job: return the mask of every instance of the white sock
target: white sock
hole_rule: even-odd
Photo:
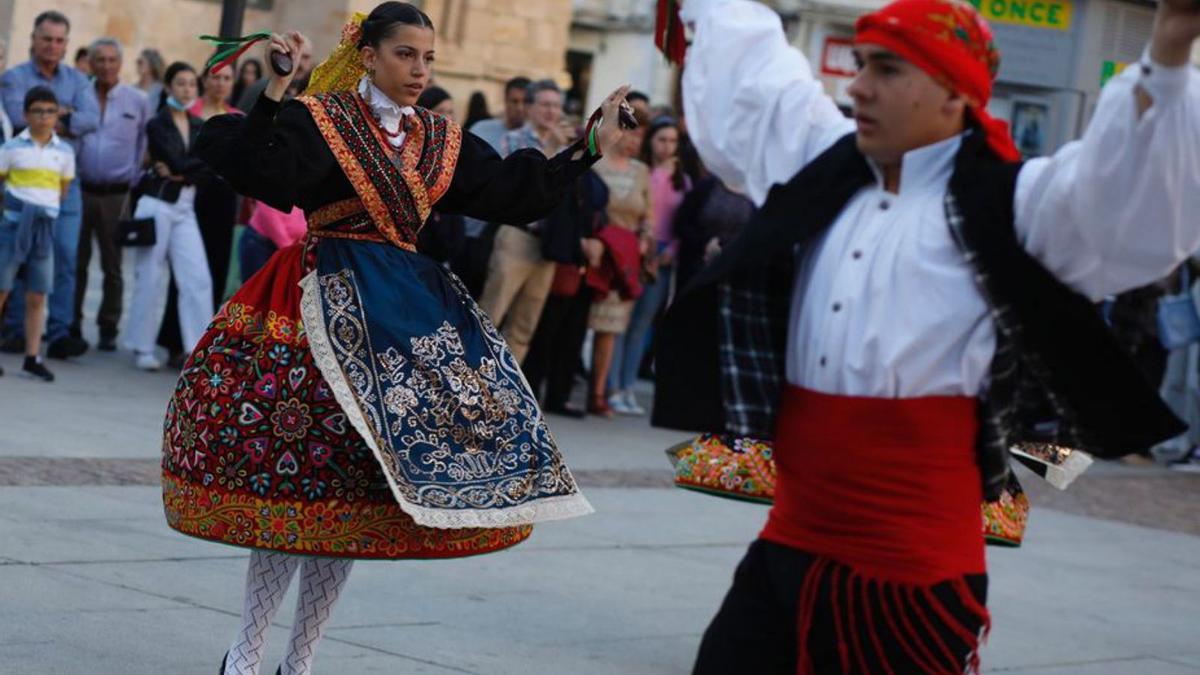
[[[338,558],[306,558],[302,564],[300,593],[291,636],[282,667],[282,675],[309,675],[317,644],[323,636],[325,625],[330,617],[332,609],[349,575],[354,560]]]
[[[225,675],[257,675],[261,664],[267,631],[301,561],[299,557],[281,553],[255,549],[251,554],[247,576],[241,629],[230,648],[225,667]]]

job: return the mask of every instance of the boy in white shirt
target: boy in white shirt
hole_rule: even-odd
[[[25,328],[27,340],[23,374],[48,382],[55,378],[42,362],[40,351],[46,316],[46,299],[53,280],[53,226],[70,182],[75,178],[75,157],[72,147],[56,135],[54,130],[59,120],[60,110],[56,96],[50,88],[38,86],[31,89],[25,97],[24,107],[27,129],[0,147],[0,181],[4,186],[3,214],[0,218],[0,306],[6,302],[20,268],[24,265],[27,284]]]

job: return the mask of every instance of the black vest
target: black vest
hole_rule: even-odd
[[[998,340],[986,395],[980,399],[978,453],[986,498],[997,499],[1009,476],[1008,448],[1025,433],[1017,418],[1017,404],[1031,395],[1044,396],[1060,419],[1058,442],[1106,458],[1136,452],[1180,433],[1185,427],[1158,397],[1156,390],[1117,343],[1090,300],[1060,282],[1020,245],[1014,226],[1013,203],[1020,164],[999,162],[983,144],[980,132],[965,135],[945,197],[947,220],[957,243],[974,270],[977,285],[990,306]],[[876,179],[850,133],[784,184],[776,185],[746,230],[682,292],[662,323],[656,357],[657,384],[653,424],[670,428],[771,438],[784,375],[789,307],[794,288],[796,251],[827,231],[853,196]]]

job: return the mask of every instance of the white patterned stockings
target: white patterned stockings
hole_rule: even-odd
[[[282,675],[309,675],[316,646],[324,633],[324,627],[343,586],[349,575],[354,560],[336,558],[307,558],[301,569],[300,593],[288,649],[282,667]]]
[[[266,640],[266,633],[297,569],[301,569],[301,586],[292,633],[282,668],[283,675],[308,675],[315,649],[324,632],[324,625],[351,569],[352,560],[295,556],[255,549],[251,554],[247,578],[241,629],[230,648],[225,665],[225,675],[258,675]]]

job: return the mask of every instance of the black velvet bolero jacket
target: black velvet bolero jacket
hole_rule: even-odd
[[[280,104],[262,95],[248,115],[224,115],[212,118],[204,125],[193,151],[243,194],[285,211],[296,205],[309,214],[325,205],[357,196],[307,107],[297,100]],[[570,186],[599,159],[584,152],[575,160],[571,157],[584,147],[578,142],[551,159],[534,149],[515,152],[503,159],[482,139],[464,130],[459,156],[450,186],[434,207],[443,213],[458,213],[482,220],[520,224],[544,218],[562,201]]]

